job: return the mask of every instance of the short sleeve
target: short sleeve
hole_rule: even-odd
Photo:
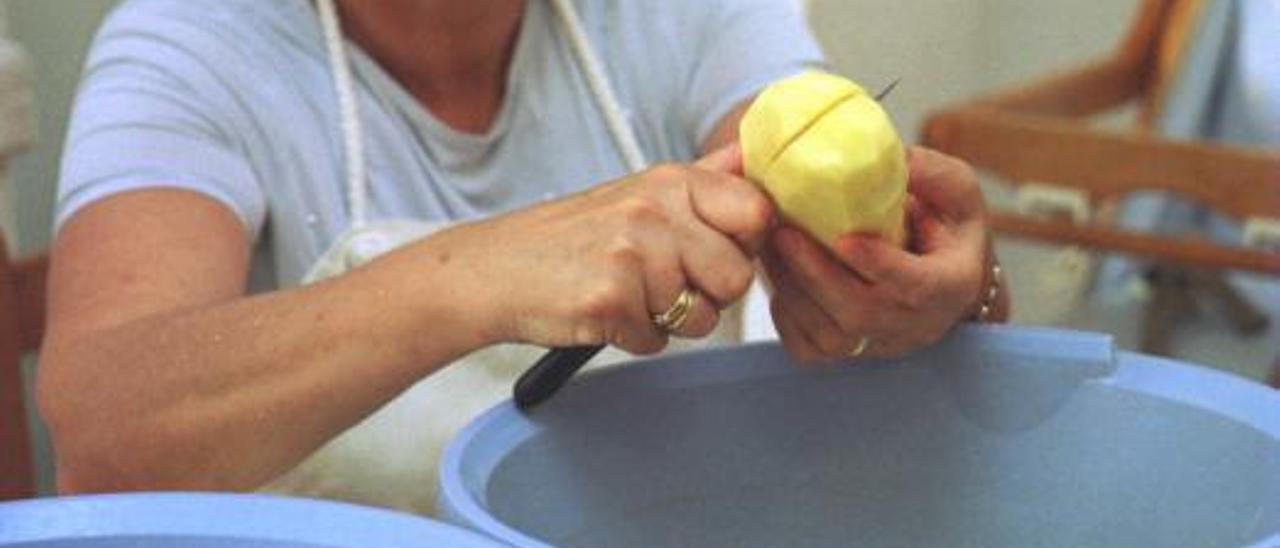
[[[770,82],[799,72],[805,69],[824,66],[825,62],[820,47],[812,35],[799,2],[795,0],[717,0],[693,2],[702,10],[697,16],[700,28],[692,29],[699,38],[695,45],[697,55],[688,78],[684,117],[685,124],[698,143],[704,142],[719,121],[734,107],[757,93]]]
[[[264,222],[266,203],[262,189],[249,162],[241,136],[247,124],[236,103],[235,86],[218,67],[236,63],[228,46],[190,22],[149,12],[128,3],[108,19],[94,40],[79,88],[64,150],[57,194],[55,221],[57,228],[79,209],[105,197],[128,191],[149,188],[180,188],[204,194],[226,205],[241,219],[251,239],[256,238]]]

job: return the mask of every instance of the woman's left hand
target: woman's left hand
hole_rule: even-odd
[[[911,237],[910,250],[903,250],[874,236],[848,235],[836,241],[834,253],[792,225],[778,228],[761,258],[772,287],[771,313],[787,351],[800,360],[813,360],[846,357],[852,354],[871,356],[894,356],[937,341],[956,324],[975,314],[986,292],[993,259],[985,209],[975,173],[964,162],[925,148],[908,150],[909,192],[907,214]],[[992,319],[1001,319],[1007,310],[999,305]]]

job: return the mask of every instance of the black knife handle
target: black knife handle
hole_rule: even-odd
[[[551,349],[547,352],[517,380],[513,390],[513,398],[518,410],[528,410],[553,396],[567,381],[593,357],[602,350],[604,346],[576,346]]]

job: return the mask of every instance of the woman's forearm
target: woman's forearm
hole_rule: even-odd
[[[256,487],[290,468],[329,439],[354,424],[426,374],[486,343],[481,333],[465,321],[467,312],[453,309],[448,299],[423,298],[423,288],[444,289],[428,272],[413,272],[414,280],[406,282],[408,263],[392,258],[336,280],[312,286],[145,318],[66,340],[50,339],[42,353],[40,405],[54,432],[58,453],[60,488],[68,492],[137,489],[243,489]]]
[[[471,351],[503,341],[552,346],[613,345],[633,353],[654,353],[665,347],[669,336],[703,337],[715,327],[719,305],[738,301],[752,280],[751,243],[761,241],[772,219],[772,206],[754,184],[729,174],[741,157],[729,149],[688,166],[665,165],[538,206],[444,230],[335,280],[249,299],[242,296],[248,249],[239,222],[216,201],[182,192],[147,191],[110,198],[79,213],[64,226],[54,247],[50,286],[50,323],[39,382],[42,410],[53,427],[63,489],[76,491],[139,488],[239,489],[255,487],[275,477],[431,371]],[[652,318],[691,286],[699,291],[688,323],[667,333]]]

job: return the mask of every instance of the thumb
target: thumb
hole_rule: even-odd
[[[741,145],[734,141],[704,156],[695,162],[695,166],[711,171],[725,173],[739,176],[743,176],[743,159]]]

